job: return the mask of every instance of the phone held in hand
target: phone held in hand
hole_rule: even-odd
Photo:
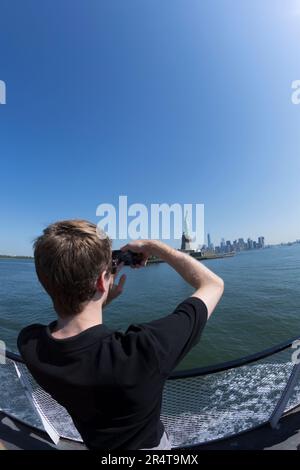
[[[143,255],[140,253],[135,253],[129,250],[127,251],[117,250],[113,250],[112,253],[112,272],[115,273],[119,264],[124,263],[125,266],[133,266],[140,265],[143,259]]]

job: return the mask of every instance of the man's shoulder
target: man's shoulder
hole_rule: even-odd
[[[37,338],[45,327],[45,325],[39,324],[32,324],[23,328],[19,333],[17,340],[17,345],[20,352],[23,345],[24,345],[31,339]]]

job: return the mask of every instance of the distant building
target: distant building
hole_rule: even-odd
[[[207,235],[207,243],[209,250],[211,246],[211,238],[209,232]]]
[[[232,247],[233,245],[233,250],[235,251],[239,251],[239,245],[236,239],[235,241],[234,239],[233,243]]]
[[[262,248],[265,248],[265,238],[261,235],[256,242],[249,237],[246,242],[242,237],[234,240],[231,244],[230,240],[225,241],[224,237],[221,239],[220,246],[215,246],[211,241],[211,237],[208,232],[207,237],[208,246],[204,248],[212,252],[219,253],[238,252],[245,250],[250,250]],[[300,243],[300,240],[298,240],[294,243]]]
[[[225,249],[226,253],[230,252],[232,251],[232,247],[231,242],[229,239],[227,242],[226,240],[226,247]]]
[[[246,245],[243,238],[239,238],[238,241],[239,250],[241,251],[244,250]]]

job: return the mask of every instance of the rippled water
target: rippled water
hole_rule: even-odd
[[[222,300],[209,321],[200,342],[180,364],[180,369],[200,366],[235,358],[258,351],[300,334],[300,245],[288,247],[276,247],[263,250],[241,253],[232,258],[205,261],[205,263],[225,280],[225,292]],[[150,266],[142,270],[134,270],[126,269],[127,281],[123,295],[105,310],[104,320],[111,328],[126,329],[130,323],[148,321],[170,313],[179,302],[191,294],[192,290],[171,268],[164,264]],[[19,330],[24,326],[33,322],[48,323],[56,317],[48,297],[43,291],[36,278],[33,261],[27,260],[11,260],[0,259],[0,339],[5,340],[9,349],[16,350],[16,338]]]

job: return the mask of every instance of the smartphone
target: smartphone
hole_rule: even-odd
[[[143,259],[143,255],[140,253],[135,253],[129,250],[127,251],[117,250],[113,250],[112,253],[112,260],[113,272],[115,272],[118,265],[122,263],[126,266],[133,266],[141,264],[141,263]]]

